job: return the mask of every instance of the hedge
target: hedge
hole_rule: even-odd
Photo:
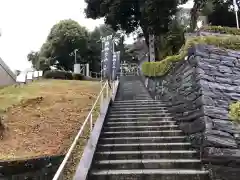
[[[76,80],[83,80],[84,78],[85,77],[81,74],[74,74],[73,72],[72,76],[73,74],[73,79]]]
[[[63,79],[72,80],[73,78],[73,76],[71,72],[56,70],[48,70],[50,71],[45,71],[43,77],[47,79]]]
[[[240,101],[239,101],[235,103],[232,103],[229,107],[230,110],[229,115],[231,120],[239,122],[240,120]]]
[[[194,37],[186,40],[185,44],[183,46],[180,50],[178,55],[169,56],[162,60],[163,61],[153,62],[147,62],[143,63],[142,68],[143,74],[148,77],[152,77],[161,76],[165,75],[171,68],[173,64],[174,63],[183,60],[186,55],[187,57],[188,49],[198,44],[214,45],[217,47],[228,49],[236,50],[240,50],[240,36],[233,35],[231,36],[212,36]]]
[[[205,26],[201,28],[200,31],[212,32],[213,33],[228,34],[236,35],[240,35],[240,29],[230,27],[214,26]]]

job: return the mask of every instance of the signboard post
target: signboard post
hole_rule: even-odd
[[[237,29],[239,29],[239,25],[238,14],[238,6],[236,0],[233,0],[234,12],[235,10],[236,23]]]

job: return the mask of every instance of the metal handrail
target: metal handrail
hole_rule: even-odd
[[[95,75],[95,78],[100,77],[101,73],[90,71],[90,75],[93,79],[93,75]]]
[[[81,72],[86,68],[84,66],[80,69],[80,73],[84,74]]]
[[[108,87],[109,89],[108,82],[105,82],[101,89],[101,90],[89,113],[81,127],[73,142],[70,147],[61,164],[58,169],[53,178],[53,180],[58,180],[61,176],[63,172],[65,165],[66,167],[67,162],[69,159],[72,153],[75,146],[76,146],[77,142],[79,139],[86,125],[90,118],[90,130],[92,131],[93,124],[92,119],[93,121],[93,113],[94,109],[96,106],[100,98],[100,107],[103,101],[104,90],[106,87],[106,97],[107,99],[112,96],[114,92],[115,90],[116,92],[116,85],[113,81],[112,91],[113,91],[112,95],[109,92]],[[100,108],[100,113],[101,111],[101,106]]]

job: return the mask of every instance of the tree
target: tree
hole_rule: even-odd
[[[184,44],[185,40],[184,34],[185,28],[183,25],[181,25],[177,18],[173,20],[169,26],[169,30],[165,35],[158,39],[157,40],[161,42],[157,43],[161,45],[157,47],[159,52],[161,52],[158,57],[159,60],[161,60],[165,58],[166,56],[170,56],[178,53],[183,44]]]
[[[39,64],[44,64],[44,67],[53,65],[58,65],[56,66],[61,67],[66,70],[73,70],[74,58],[74,57],[69,55],[76,49],[78,49],[78,52],[81,56],[82,57],[79,62],[83,61],[83,59],[87,57],[88,48],[87,47],[88,42],[89,38],[89,34],[85,27],[80,26],[77,22],[70,19],[68,20],[63,20],[53,26],[48,36],[46,41],[42,46],[39,53]]]
[[[89,36],[88,53],[88,61],[90,65],[90,70],[94,72],[98,72],[100,71],[101,61],[101,52],[102,48],[101,43],[101,37],[105,37],[109,35],[113,35],[114,36],[118,39],[120,37],[120,33],[116,33],[113,29],[108,26],[104,24],[100,26],[95,28],[92,32],[91,31]]]
[[[32,63],[32,67],[36,69],[37,69],[37,65],[39,58],[39,52],[37,52],[31,51],[27,56],[28,61]]]
[[[84,0],[87,4],[87,8],[85,9],[86,17],[96,19],[101,17],[105,17],[105,23],[110,25],[115,31],[119,30],[123,30],[127,33],[134,32],[139,26],[142,28],[145,39],[148,41],[148,34],[151,33],[157,35],[167,32],[169,23],[172,17],[176,13],[178,5],[186,2],[188,0],[150,0],[146,1],[142,0],[133,0],[129,1],[125,0]]]
[[[208,16],[208,20],[211,25],[222,26],[236,27],[236,23],[235,14],[233,11],[232,4],[233,3],[232,0],[225,1],[221,0],[212,0],[212,10],[210,13],[202,12],[205,13],[203,14]],[[239,0],[237,2],[239,6],[240,2]]]
[[[191,17],[190,28],[193,32],[195,30],[197,23],[198,18],[202,9],[204,8],[207,3],[207,0],[194,0],[194,4],[192,9],[191,10]]]

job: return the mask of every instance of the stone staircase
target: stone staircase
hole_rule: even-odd
[[[138,77],[132,77],[122,77],[120,81],[120,86],[116,99],[111,108],[102,130],[89,174],[87,180],[155,180],[159,179],[164,180],[209,180],[207,172],[203,167],[196,151],[191,149],[191,144],[186,141],[186,137],[178,127],[175,120],[171,117],[163,103],[152,99]]]

